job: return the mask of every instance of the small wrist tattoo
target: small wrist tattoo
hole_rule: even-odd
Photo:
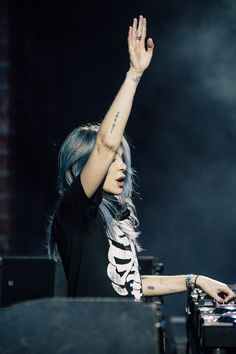
[[[139,82],[141,77],[139,76],[134,77],[130,78],[136,83],[138,83]]]

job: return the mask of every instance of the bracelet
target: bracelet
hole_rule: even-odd
[[[197,283],[197,278],[201,275],[197,275],[194,282],[194,288],[198,287],[197,286],[196,281]]]
[[[191,278],[192,275],[193,277],[193,274],[187,274],[185,280],[186,287],[188,291],[192,291],[194,288],[195,281],[194,283],[192,283]]]

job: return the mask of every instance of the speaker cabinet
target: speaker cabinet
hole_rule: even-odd
[[[131,300],[100,298],[73,299],[59,298],[52,299],[43,299],[24,302],[0,309],[0,353],[15,354],[23,353],[28,354],[32,353],[37,354],[47,353],[54,354],[58,353],[69,354],[159,354],[159,339],[155,324],[155,306],[137,302]]]

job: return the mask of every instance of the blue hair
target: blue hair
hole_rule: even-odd
[[[58,165],[59,169],[58,178],[58,194],[62,197],[69,186],[73,181],[75,177],[81,173],[92,151],[95,144],[97,135],[100,125],[98,124],[87,124],[73,130],[67,137],[61,146],[58,157]],[[129,237],[133,240],[138,251],[142,250],[137,241],[138,234],[140,233],[136,231],[139,224],[136,214],[136,211],[132,201],[132,194],[134,191],[134,171],[131,166],[131,155],[129,145],[125,137],[122,137],[121,146],[123,150],[123,157],[126,168],[126,176],[122,193],[117,198],[121,211],[128,208],[130,215],[129,219],[125,222],[120,222],[118,214],[121,212],[117,210],[116,205],[109,196],[108,194],[103,193],[102,201],[99,207],[99,211],[105,223],[107,236],[112,239],[116,239],[116,232],[117,226]],[[47,245],[49,256],[53,256],[55,258],[60,258],[55,242],[52,238],[51,231],[53,220],[53,215],[49,221]]]

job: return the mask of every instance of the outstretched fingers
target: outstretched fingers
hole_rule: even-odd
[[[140,43],[142,47],[145,48],[145,42],[147,30],[147,20],[141,14],[138,21],[136,17],[133,20],[133,24],[129,28],[129,32],[128,39],[129,45],[135,46]],[[154,48],[154,44],[152,39],[150,37],[147,41],[147,51],[151,51],[152,52]]]
[[[141,39],[141,43],[144,47],[145,46],[145,42],[147,27],[147,23],[146,18],[143,18],[142,21],[142,26]]]
[[[132,32],[132,40],[134,46],[136,40],[137,34],[137,18],[135,18],[133,19]]]
[[[129,51],[131,51],[132,47],[132,26],[129,26],[128,37],[128,43]]]
[[[133,19],[133,23],[131,27],[131,30],[130,43],[135,46],[136,45],[142,43],[144,46],[144,43],[146,35],[146,19],[141,15],[140,14],[139,19],[135,18]]]
[[[136,39],[137,43],[140,43],[142,38],[143,21],[143,17],[141,14],[139,17],[137,32],[136,35]]]
[[[139,19],[135,18],[133,20],[132,26],[129,27],[128,40],[128,45],[130,57],[130,61],[135,69],[139,72],[143,72],[149,65],[152,57],[154,46],[153,42],[150,37],[147,42],[147,47],[145,44],[146,40],[147,24],[146,18],[141,15],[140,14]]]

